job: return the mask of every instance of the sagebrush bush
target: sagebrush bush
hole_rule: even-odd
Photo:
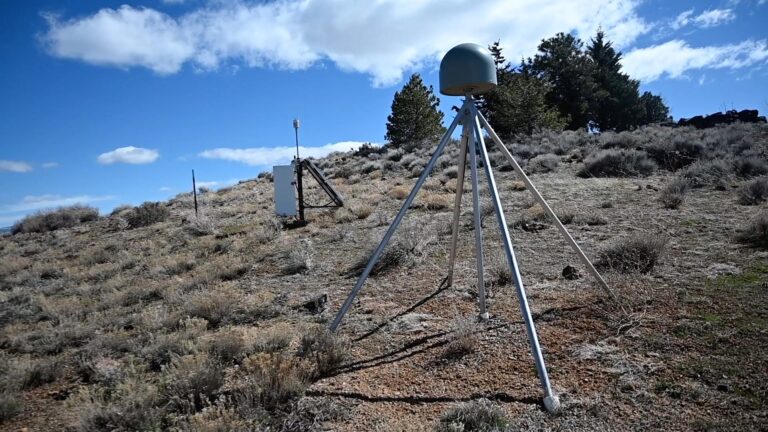
[[[737,241],[756,248],[768,249],[768,210],[764,210],[748,223],[748,225],[741,230],[737,236]]]
[[[347,356],[349,348],[347,341],[335,334],[323,328],[319,328],[306,333],[302,336],[299,347],[298,353],[299,357],[305,358],[311,361],[314,367],[315,376],[322,377],[338,368]]]
[[[165,221],[171,213],[164,204],[159,202],[146,202],[141,205],[134,208],[125,214],[125,218],[129,228],[136,228],[148,226],[156,223]]]
[[[242,332],[238,330],[231,329],[216,334],[210,341],[208,345],[208,349],[211,355],[218,359],[225,364],[230,364],[241,358],[245,352],[246,347]]]
[[[503,411],[497,406],[487,400],[483,399],[460,404],[442,415],[435,431],[442,432],[472,431],[481,432],[502,432],[507,430],[508,421]]]
[[[661,237],[646,234],[644,235],[637,234],[622,240],[602,250],[598,254],[598,259],[596,266],[602,268],[625,273],[647,273],[651,271],[657,263],[666,246],[667,240]]]
[[[77,423],[71,430],[81,432],[86,432],[142,430],[161,430],[162,417],[162,409],[158,405],[161,400],[157,386],[153,384],[145,377],[133,375],[117,384],[114,388],[106,388],[94,386],[82,387],[78,393],[73,397],[72,405],[78,414]]]
[[[667,184],[661,192],[660,199],[665,208],[672,209],[676,209],[680,207],[684,201],[686,195],[690,188],[690,182],[684,178],[676,177],[668,184]]]
[[[23,403],[21,397],[16,393],[8,391],[0,391],[0,424],[14,417],[23,411]]]
[[[698,188],[706,186],[715,186],[723,183],[731,173],[731,167],[727,161],[720,159],[705,161],[697,161],[680,172],[680,177],[687,180],[690,186],[694,188]]]
[[[693,163],[704,154],[705,148],[703,144],[684,137],[675,137],[671,143],[667,141],[653,145],[647,146],[647,151],[651,157],[657,164],[663,168],[671,170],[677,170]]]
[[[768,174],[768,161],[761,157],[757,156],[742,156],[734,161],[734,170],[739,177],[746,178]]]
[[[656,169],[656,165],[648,156],[645,152],[636,150],[616,150],[610,149],[600,151],[587,157],[584,162],[584,167],[577,173],[581,177],[618,177],[647,176],[653,173]]]
[[[560,162],[560,157],[554,154],[549,153],[545,154],[538,155],[528,161],[526,171],[531,174],[538,173],[547,173],[555,170]]]
[[[11,234],[30,233],[38,233],[52,231],[64,228],[69,228],[87,222],[97,220],[99,216],[98,209],[92,207],[80,205],[74,205],[51,210],[44,210],[25,217],[11,227]]]
[[[474,317],[466,317],[456,316],[451,323],[451,331],[448,344],[447,343],[445,354],[449,357],[457,357],[465,355],[474,351],[477,346],[477,334],[479,327]]]
[[[756,205],[768,200],[768,178],[758,178],[741,187],[739,191],[739,203],[745,205]]]

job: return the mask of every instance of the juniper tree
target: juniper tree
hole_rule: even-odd
[[[439,100],[434,94],[432,86],[426,87],[419,74],[413,74],[401,90],[395,93],[392,105],[392,112],[387,119],[387,132],[385,138],[393,148],[412,148],[418,145],[423,140],[433,138],[442,132],[443,128],[442,124],[443,114],[438,108]]]
[[[503,56],[503,50],[498,41],[488,47],[494,59],[497,71],[497,87],[491,91],[479,97],[479,109],[488,119],[490,124],[501,137],[507,138],[516,133],[529,133],[541,129],[550,129],[561,130],[567,123],[555,108],[547,104],[546,97],[548,90],[547,86],[538,78],[530,74],[513,69]]]

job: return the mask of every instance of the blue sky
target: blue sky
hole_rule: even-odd
[[[410,73],[418,72],[437,89],[437,67],[442,54],[462,41],[489,44],[499,38],[509,59],[533,55],[540,40],[563,30],[587,39],[600,27],[623,53],[625,70],[642,81],[642,88],[662,95],[676,118],[729,109],[754,108],[768,112],[768,0],[673,1],[595,0],[394,0],[371,2],[348,0],[258,2],[241,0],[172,0],[67,2],[60,0],[0,0],[0,226],[9,225],[24,215],[39,209],[82,202],[107,211],[119,204],[164,199],[190,189],[190,170],[195,168],[199,182],[218,188],[290,160],[294,116],[301,119],[300,139],[308,154],[322,155],[333,149],[347,149],[362,142],[382,143],[392,98]],[[446,113],[457,100],[443,96],[441,106]]]

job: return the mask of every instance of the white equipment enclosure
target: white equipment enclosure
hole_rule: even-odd
[[[294,185],[294,179],[295,169],[293,165],[279,165],[273,167],[274,194],[275,212],[277,216],[288,217],[295,217],[297,213],[296,191]]]

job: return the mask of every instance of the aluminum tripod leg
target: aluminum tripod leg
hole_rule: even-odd
[[[597,281],[601,287],[612,299],[616,299],[615,295],[611,289],[579,246],[541,195],[519,165],[485,118],[479,111],[475,110],[476,115],[499,149],[511,164],[513,168],[520,177],[537,202],[540,204],[567,242],[576,253],[584,265],[587,269]]]
[[[458,168],[456,196],[455,195],[454,212],[452,226],[452,234],[447,282],[446,286],[451,286],[453,282],[453,277],[457,247],[459,222],[461,210],[461,201],[463,193],[464,178],[465,174],[467,150],[468,145],[469,129],[464,126],[461,141]]]
[[[477,147],[475,134],[470,133],[469,138],[469,150],[472,187],[473,212],[474,224],[475,246],[477,277],[477,284],[479,315],[481,319],[485,320],[489,318],[486,308],[486,301],[484,279],[484,270],[482,240],[481,213],[479,198],[479,182],[477,164]],[[471,113],[464,123],[465,130],[472,130],[475,120],[471,118]]]
[[[374,252],[362,273],[358,279],[356,284],[346,299],[331,325],[330,330],[335,332],[344,316],[347,312],[355,298],[363,286],[375,264],[402,220],[405,214],[415,198],[418,192],[433,168],[437,160],[442,153],[456,127],[466,116],[469,111],[467,104],[472,104],[471,100],[467,100],[462,108],[440,141],[432,157],[424,169],[394,220],[388,229],[380,243]]]
[[[541,386],[545,393],[544,404],[548,411],[553,412],[557,410],[559,403],[557,396],[553,394],[544,360],[526,296],[525,290],[519,270],[500,199],[493,174],[491,168],[489,159],[477,117],[477,112],[473,109],[473,130],[479,149],[488,183],[489,189],[498,223],[507,261],[514,281],[521,310],[525,323],[531,352],[534,359]]]

